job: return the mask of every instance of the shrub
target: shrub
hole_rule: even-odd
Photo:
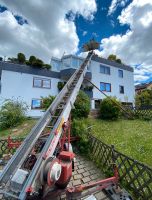
[[[88,155],[89,149],[89,143],[87,135],[88,131],[87,133],[87,126],[88,126],[84,121],[82,124],[82,121],[74,119],[73,118],[72,125],[72,135],[77,136],[81,139],[77,142],[77,146],[80,152],[81,153],[86,155],[87,153]]]
[[[80,91],[74,104],[75,109],[72,110],[72,118],[81,118],[85,117],[84,118],[88,117],[88,115],[90,111],[90,100],[87,94],[86,94],[82,91]]]
[[[44,110],[48,110],[47,109],[52,103],[55,98],[56,97],[50,95],[47,97],[41,97],[42,99],[42,107]]]
[[[16,100],[6,100],[2,106],[0,112],[0,128],[3,129],[13,127],[21,123],[25,118],[25,113],[27,110],[27,105],[23,102]]]
[[[118,119],[120,112],[120,107],[119,107],[115,104],[120,104],[120,102],[115,99],[117,98],[115,98],[109,97],[111,98],[106,98],[101,102],[100,107],[100,115],[101,119],[107,119],[109,120]]]
[[[57,86],[59,91],[61,91],[63,88],[65,84],[64,82],[58,82],[58,85]]]
[[[18,61],[20,64],[24,64],[26,60],[25,55],[22,53],[18,53],[17,56]]]

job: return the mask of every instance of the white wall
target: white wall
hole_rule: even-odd
[[[59,79],[47,77],[40,76],[29,74],[22,73],[18,72],[7,71],[3,70],[2,72],[1,81],[1,89],[0,98],[1,102],[6,99],[14,98],[16,99],[17,98],[26,102],[29,107],[27,115],[35,117],[41,116],[45,113],[40,110],[35,110],[31,109],[31,105],[32,99],[40,99],[42,95],[44,98],[45,96],[52,95],[54,96],[58,94],[57,84],[59,80]],[[50,79],[51,81],[51,89],[39,88],[37,88],[33,87],[33,77],[37,77],[41,78]]]
[[[118,72],[119,68],[113,67],[111,65],[110,70],[110,75],[100,73],[100,63],[94,62],[96,61],[91,61],[91,62],[92,82],[98,87],[100,88],[100,82],[111,83],[111,92],[104,92],[109,96],[116,96],[120,101],[125,102],[134,102],[135,89],[134,88],[134,81],[133,72],[127,71],[128,70],[123,70],[123,78],[121,78],[118,76]],[[96,99],[102,99],[106,97],[98,91],[98,90],[94,88],[93,91],[93,98]],[[124,94],[120,94],[119,91],[119,85],[125,86],[124,87]]]

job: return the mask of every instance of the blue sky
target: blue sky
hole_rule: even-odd
[[[15,57],[18,52],[23,52],[27,58],[31,55],[35,55],[47,63],[49,63],[52,56],[61,58],[64,53],[69,54],[80,54],[82,45],[93,37],[101,44],[100,48],[96,53],[100,56],[107,58],[109,54],[115,54],[126,64],[134,67],[135,84],[152,80],[152,50],[151,46],[152,36],[152,0],[142,0],[67,0],[62,1],[60,0],[53,1],[47,0],[25,0],[15,0],[11,1],[7,0],[0,0],[0,28],[1,32],[0,37],[0,56]]]
[[[108,16],[108,10],[111,4],[111,0],[101,1],[103,0],[98,0],[96,1],[97,5],[97,11],[94,16],[94,20],[91,22],[85,19],[81,16],[77,16],[75,20],[76,27],[77,29],[77,33],[80,39],[79,48],[86,42],[91,38],[93,37],[99,42],[104,38],[110,37],[112,35],[120,34],[124,34],[129,28],[129,26],[128,25],[120,26],[120,24],[118,22],[117,18],[120,14],[122,9],[120,6],[112,16]],[[129,5],[129,0],[128,3]],[[86,31],[86,35],[85,33]]]

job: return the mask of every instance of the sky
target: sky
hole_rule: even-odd
[[[106,59],[111,54],[116,54],[121,59],[123,63],[134,67],[134,74],[135,84],[152,81],[152,0],[44,0],[0,0],[0,56],[12,57],[16,57],[18,52],[23,52],[28,60],[30,55],[34,55],[43,60],[44,62],[49,63],[52,56],[61,58],[63,54],[71,54],[82,55],[81,51],[83,44],[92,38],[95,38],[100,44],[100,49],[95,52]]]

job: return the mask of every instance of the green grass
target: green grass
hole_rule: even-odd
[[[84,119],[83,121],[85,124],[94,125],[93,128],[92,133],[98,138],[109,145],[114,144],[116,149],[125,154],[148,165],[152,167],[152,121],[136,120],[127,120],[109,121],[105,121],[98,119]]]
[[[7,136],[16,137],[23,137],[28,134],[35,124],[36,124],[37,120],[35,119],[26,119],[23,123],[15,127],[3,130],[0,131],[0,139],[5,138],[9,137]]]

